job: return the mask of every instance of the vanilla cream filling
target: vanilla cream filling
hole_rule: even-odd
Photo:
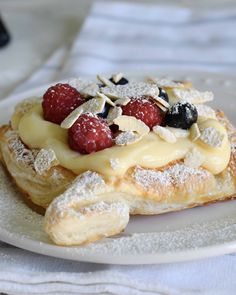
[[[225,135],[221,147],[215,148],[209,146],[203,143],[199,140],[193,142],[188,138],[178,138],[176,143],[167,143],[152,132],[144,136],[142,140],[134,144],[126,146],[116,146],[94,153],[83,155],[70,149],[67,142],[67,130],[62,128],[58,125],[44,120],[42,108],[39,103],[27,113],[20,118],[12,118],[12,120],[18,120],[16,128],[19,132],[20,137],[25,144],[31,148],[49,148],[53,149],[60,164],[62,166],[72,171],[77,174],[79,174],[87,170],[95,171],[102,174],[107,178],[114,176],[122,176],[131,167],[137,165],[147,168],[155,168],[163,166],[174,160],[183,159],[189,150],[194,147],[205,156],[205,160],[202,166],[214,174],[218,174],[224,170],[228,164],[230,156],[230,146],[225,128],[217,120],[208,120],[204,122],[204,128],[212,126]],[[112,165],[112,161],[116,163],[116,165]]]

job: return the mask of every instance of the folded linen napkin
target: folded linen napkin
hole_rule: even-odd
[[[195,12],[190,9],[139,4],[98,2],[93,7],[79,35],[75,40],[71,50],[66,46],[57,50],[39,71],[33,74],[29,80],[13,91],[16,93],[48,82],[75,76],[81,76],[107,72],[147,72],[176,67],[180,68],[203,69],[210,71],[217,71],[236,72],[236,56],[235,51],[236,31],[231,29],[236,25],[236,8],[229,11],[219,11],[211,12],[201,11]],[[121,266],[74,262],[40,255],[25,251],[0,242],[0,292],[11,294],[115,294],[121,295],[130,294],[170,295],[181,294],[228,295],[235,294],[236,256],[230,255],[193,262],[158,265]]]

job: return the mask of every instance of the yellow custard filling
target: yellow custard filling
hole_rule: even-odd
[[[225,135],[221,146],[216,148],[211,147],[198,140],[194,142],[188,138],[178,138],[176,143],[169,143],[163,140],[152,132],[147,135],[140,141],[134,144],[123,146],[116,146],[94,153],[83,155],[70,149],[67,142],[67,130],[62,128],[58,125],[44,120],[42,106],[38,104],[27,113],[20,118],[13,115],[12,120],[15,129],[18,129],[20,137],[25,144],[31,148],[48,148],[53,149],[60,164],[62,166],[72,171],[77,174],[79,174],[87,170],[95,171],[101,173],[108,178],[111,176],[122,176],[131,167],[137,165],[147,168],[155,168],[163,166],[174,160],[183,159],[192,148],[196,148],[205,158],[204,162],[202,166],[214,174],[217,174],[224,170],[228,164],[230,156],[230,146],[225,128],[216,120],[208,120],[203,123],[205,127],[214,127],[221,133]]]

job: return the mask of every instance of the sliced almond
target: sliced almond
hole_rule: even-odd
[[[180,82],[175,81],[167,79],[161,79],[154,77],[147,77],[146,80],[147,82],[152,84],[156,84],[160,87],[169,88],[179,87],[181,88],[185,86]]]
[[[203,163],[205,159],[205,156],[199,151],[195,148],[193,148],[187,153],[184,160],[184,164],[187,166],[194,168],[199,168]]]
[[[90,84],[81,90],[80,93],[86,96],[92,96],[92,97],[96,96],[96,94],[99,90],[99,86],[95,83],[91,83],[93,84]]]
[[[208,91],[204,92],[201,92],[195,89],[181,89],[175,88],[177,89],[173,89],[173,93],[175,97],[175,99],[182,101],[187,102],[194,104],[202,104],[206,102],[212,101],[214,97],[213,93]]]
[[[138,134],[133,132],[134,131],[124,131],[126,132],[121,132],[115,139],[116,146],[117,145],[128,145],[133,144],[141,140],[142,138],[142,136]]]
[[[112,99],[129,98],[140,98],[146,96],[158,96],[159,94],[159,90],[158,86],[143,82],[130,82],[130,83],[123,85],[114,85],[102,88],[101,91],[103,93]]]
[[[115,105],[126,105],[130,102],[130,98],[119,98],[121,99],[117,99],[115,102]]]
[[[98,92],[97,91],[97,96],[101,97],[102,98],[106,101],[106,103],[110,104],[111,106],[115,106],[114,102],[112,101],[111,100],[111,99],[102,93]]]
[[[85,94],[83,95],[95,96],[97,91],[99,91],[99,88],[96,82],[95,84],[94,81],[90,80],[85,80],[78,78],[72,78],[74,79],[70,79],[68,82],[69,85],[77,89],[79,92]]]
[[[160,97],[158,96],[154,96],[151,98],[163,106],[167,109],[171,108],[170,107],[169,103]]]
[[[41,175],[45,173],[52,167],[58,164],[59,163],[56,157],[55,152],[51,149],[41,149],[38,153],[35,159],[34,163],[34,167],[36,172]]]
[[[211,126],[212,127],[208,127],[202,130],[201,129],[201,133],[200,140],[211,147],[215,147],[216,148],[221,146],[225,135],[221,133],[215,128]]]
[[[162,111],[166,113],[168,110],[169,109],[165,107],[160,103],[156,100],[152,99],[152,100]]]
[[[192,141],[196,141],[201,135],[199,128],[197,123],[195,123],[191,126],[190,131],[190,138]]]
[[[156,134],[165,141],[169,143],[175,143],[177,140],[174,134],[168,129],[164,127],[157,125],[153,127],[153,132]]]
[[[133,131],[138,133],[138,134],[143,136],[147,134],[150,130],[148,126],[142,121],[135,118],[135,117],[123,115],[119,117],[118,117],[114,120],[114,124],[118,125],[119,126],[119,130],[124,131]]]
[[[112,76],[112,80],[116,83],[118,83],[123,77],[123,73],[118,73],[113,75]]]
[[[175,136],[175,137],[180,138],[186,138],[188,137],[190,133],[189,130],[182,129],[180,128],[176,128],[167,126],[166,129],[167,129],[172,132]]]
[[[104,108],[106,102],[104,98],[102,97],[97,97],[99,98],[94,98],[87,101],[70,113],[70,115],[65,118],[62,122],[60,126],[63,128],[68,129],[72,126],[82,113],[91,112],[89,113],[94,113],[94,114],[102,112]]]
[[[208,119],[217,119],[216,116],[216,114],[214,110],[210,107],[206,105],[196,105],[197,110],[198,114],[198,122],[202,122]]]
[[[113,86],[114,85],[111,81],[104,77],[99,75],[97,75],[97,79],[102,83],[107,86]]]
[[[122,109],[120,107],[116,107],[115,105],[115,107],[110,109],[107,116],[108,125],[110,125],[114,123],[114,120],[122,115]]]

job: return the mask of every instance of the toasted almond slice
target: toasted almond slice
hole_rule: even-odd
[[[97,79],[102,83],[107,86],[113,86],[114,84],[106,78],[102,76],[98,75],[97,74]]]
[[[121,116],[122,114],[122,109],[120,107],[116,107],[115,105],[115,107],[110,109],[107,116],[108,125],[114,124],[113,123],[116,118]]]
[[[198,122],[202,122],[208,119],[217,119],[216,116],[215,111],[210,107],[206,105],[196,105],[197,110],[198,114]]]
[[[72,78],[74,79],[70,79],[68,82],[69,85],[75,88],[81,93],[85,96],[90,96],[94,97],[95,96],[97,91],[99,91],[99,86],[94,81],[90,80],[85,80],[78,78]]]
[[[207,102],[212,101],[214,97],[213,93],[208,91],[204,92],[201,92],[195,89],[181,89],[175,88],[177,89],[173,89],[173,93],[175,97],[175,99],[182,101],[191,103],[196,104],[201,104]]]
[[[197,148],[193,148],[187,153],[184,160],[184,164],[187,166],[194,168],[199,168],[203,163],[205,159],[205,157]]]
[[[177,140],[175,136],[171,131],[164,127],[157,125],[153,127],[153,132],[156,134],[165,141],[169,143],[175,143]]]
[[[166,109],[170,108],[170,107],[169,103],[160,97],[158,96],[153,96],[152,99],[156,101],[166,108]]]
[[[115,106],[115,103],[111,101],[111,99],[102,93],[98,92],[97,91],[97,96],[101,97],[102,98],[106,101],[106,103],[110,104],[111,106]]]
[[[89,113],[94,113],[94,114],[102,112],[102,111],[104,108],[106,102],[104,98],[102,97],[97,97],[99,98],[94,98],[87,101],[70,113],[70,115],[65,118],[62,122],[60,126],[63,128],[68,129],[72,126],[82,113],[91,112]]]
[[[52,167],[58,164],[59,163],[56,157],[55,152],[51,149],[41,149],[38,153],[35,159],[34,163],[34,167],[37,173],[41,175],[45,173]]]
[[[116,83],[118,83],[122,78],[123,77],[123,73],[119,73],[112,75],[112,80]]]
[[[167,126],[166,128],[170,131],[176,136],[174,137],[181,138],[186,138],[188,137],[190,133],[189,130],[182,129],[180,128],[176,128]]]
[[[168,110],[168,109],[161,104],[156,100],[152,99],[152,100],[162,111],[166,113]]]
[[[102,88],[101,91],[103,93],[112,99],[129,98],[141,98],[147,96],[158,96],[159,92],[159,88],[155,85],[153,85],[149,83],[141,82],[137,82],[131,81],[130,83],[123,85],[114,85]]]
[[[148,126],[142,121],[135,118],[135,117],[123,115],[119,117],[117,117],[114,121],[114,123],[119,126],[119,130],[124,131],[133,131],[138,133],[138,134],[143,136],[147,134],[150,130]]]
[[[132,99],[128,98],[119,98],[121,99],[117,99],[115,102],[115,105],[127,105],[130,101]]]
[[[220,133],[216,128],[212,127],[208,127],[202,130],[201,129],[201,133],[200,140],[211,147],[212,147],[216,148],[221,146],[224,138],[224,134]]]
[[[128,145],[133,144],[141,140],[142,139],[142,135],[138,134],[133,133],[135,132],[128,130],[130,131],[121,132],[115,139],[115,143],[118,145]]]
[[[94,96],[92,97],[96,96],[96,94],[99,90],[99,86],[95,83],[91,83],[93,84],[90,84],[81,90],[80,93],[86,96]]]
[[[191,126],[190,131],[190,138],[192,141],[196,141],[200,136],[201,134],[197,123],[195,123]]]
[[[147,82],[152,84],[156,84],[160,87],[172,88],[176,87],[181,88],[185,86],[180,82],[175,81],[167,79],[159,79],[155,77],[147,77],[146,80]]]

